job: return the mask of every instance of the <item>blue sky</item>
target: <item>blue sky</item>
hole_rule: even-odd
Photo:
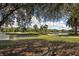
[[[41,25],[43,25],[47,24],[48,25],[48,29],[56,29],[60,30],[63,29],[67,30],[72,29],[70,27],[66,26],[66,21],[68,20],[64,17],[63,17],[59,19],[61,21],[56,22],[58,21],[54,22],[48,21],[47,22],[43,22],[43,20],[42,18]],[[40,25],[36,18],[33,16],[32,19],[32,26],[35,24],[37,24],[39,27]]]

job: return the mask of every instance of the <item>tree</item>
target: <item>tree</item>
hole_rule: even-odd
[[[40,4],[36,3],[38,4],[34,3],[28,4],[21,4],[16,3],[12,4],[0,4],[1,7],[0,10],[2,10],[4,13],[2,20],[0,22],[0,26],[1,26],[7,21],[8,21],[9,16],[17,14],[15,13],[17,11],[18,12],[19,10],[23,10],[22,11],[20,11],[18,14],[20,15],[18,16],[17,17],[21,16],[20,17],[22,21],[23,19],[24,21],[25,17],[26,14],[27,18],[26,16],[27,19],[25,20],[29,21],[27,20],[31,21],[32,15],[36,16],[36,17],[40,22],[41,18],[47,19],[46,18],[46,17],[50,19],[55,18],[59,18],[61,14],[60,9],[59,11],[61,5],[62,7],[62,4],[48,4],[44,3]],[[22,14],[22,12],[23,11],[24,12],[26,9],[26,13],[24,16],[24,14]],[[6,20],[5,21],[5,19],[6,19]],[[20,13],[20,12],[21,12],[21,13]]]
[[[33,26],[35,31],[38,32],[38,30],[39,30],[37,25],[36,24]]]
[[[49,31],[48,30],[48,25],[44,25],[44,27],[43,27],[45,32]]]
[[[43,33],[43,25],[41,25],[40,28],[40,32]]]
[[[5,13],[3,14],[2,15],[2,20],[0,22],[0,26],[1,26],[7,21],[8,21],[9,16],[13,14],[15,15],[15,13],[14,12],[21,8],[25,7],[26,6],[28,5],[26,4],[7,4],[7,6],[1,8],[1,10]],[[3,5],[2,3],[1,6]],[[6,20],[5,21],[5,19],[6,19]]]
[[[40,27],[40,31],[42,34],[46,34],[48,31],[48,25],[41,25]]]
[[[71,14],[67,22],[67,25],[71,27],[72,27],[73,31],[74,29],[74,34],[77,35],[78,33],[77,32],[79,25],[79,10],[77,5],[73,5],[71,9]]]

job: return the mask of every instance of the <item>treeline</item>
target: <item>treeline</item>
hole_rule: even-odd
[[[34,32],[47,33],[48,31],[48,25],[41,25],[40,28],[36,25],[34,25],[32,29],[32,27],[19,27],[13,28],[15,27],[8,28],[10,27],[5,28],[1,28],[0,31],[1,32]]]
[[[42,34],[44,34],[51,33],[49,34],[54,33],[73,33],[73,30],[67,30],[61,29],[63,30],[52,29],[48,29],[48,25],[42,25],[39,27],[36,25],[32,26],[34,27],[15,27],[17,28],[13,27],[9,28],[10,27],[4,28],[0,28],[0,32],[38,32]]]

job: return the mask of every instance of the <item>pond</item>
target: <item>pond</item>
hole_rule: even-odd
[[[0,33],[0,40],[9,40],[9,35],[7,35],[4,33]]]
[[[24,33],[26,34],[22,33],[17,34],[19,33],[0,33],[0,40],[13,40],[17,38],[21,38],[28,37],[37,37],[39,35],[37,34],[28,34]]]

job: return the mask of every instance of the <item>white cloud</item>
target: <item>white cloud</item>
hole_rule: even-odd
[[[39,26],[38,27],[40,26],[39,22],[34,15],[31,20],[32,24],[31,23],[32,28],[35,24]]]
[[[35,16],[33,16],[31,20],[32,24],[31,25],[32,28],[35,24],[39,26],[37,27],[40,27],[40,25],[44,25],[47,24],[49,29],[59,29],[59,30],[63,29],[67,30],[72,29],[70,27],[66,26],[65,22],[64,21],[56,22],[46,21],[48,22],[43,22],[43,18],[41,22],[41,23],[37,20]],[[14,26],[17,26],[17,24],[16,22]],[[16,21],[16,20],[15,19],[15,21]]]
[[[59,30],[63,29],[67,30],[72,29],[70,27],[66,26],[66,25],[64,21],[56,22],[50,22],[50,21],[38,23],[40,22],[33,16],[32,19],[32,26],[36,24],[37,24],[39,28],[41,24],[42,25],[43,25],[47,24],[49,29],[61,29]],[[42,20],[43,22],[43,19]]]
[[[13,28],[14,27],[18,27],[17,20],[15,17]]]

